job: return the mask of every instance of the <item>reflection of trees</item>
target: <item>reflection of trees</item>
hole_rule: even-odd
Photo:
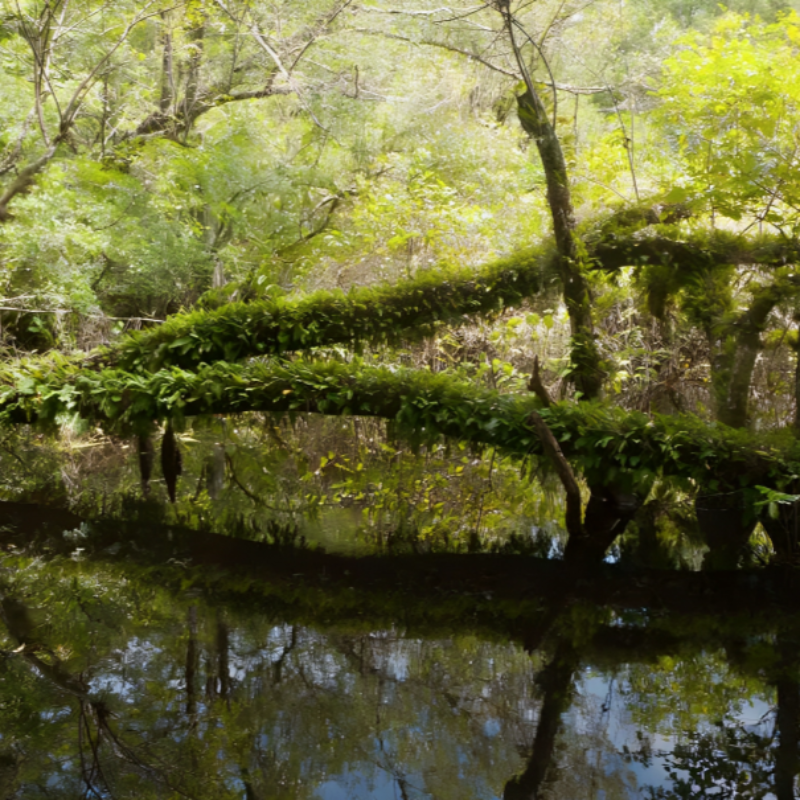
[[[737,725],[725,725],[720,722],[715,730],[704,732],[689,732],[683,741],[675,745],[672,753],[660,753],[673,784],[671,788],[648,787],[648,796],[654,800],[706,800],[744,797],[757,800],[771,795],[774,766],[771,749],[773,737],[749,730]],[[647,766],[652,762],[653,754],[646,743],[633,758]]]
[[[288,797],[310,779],[306,773],[296,771],[296,752],[304,752],[308,774],[328,774],[348,788],[358,773],[364,780],[392,782],[398,795],[447,797],[482,796],[480,785],[494,786],[518,765],[515,749],[508,750],[508,740],[523,742],[531,737],[532,725],[520,719],[521,714],[530,719],[535,707],[527,681],[529,659],[514,649],[469,639],[453,642],[405,638],[392,630],[361,634],[334,633],[324,636],[307,629],[286,626],[273,629],[266,657],[255,668],[267,681],[274,673],[274,665],[280,664],[280,683],[275,683],[250,707],[248,728],[259,731],[261,745],[253,747],[247,767],[248,781],[257,797],[270,791],[278,776],[283,785],[296,787],[284,794]],[[503,735],[487,736],[484,727],[496,721]]]
[[[242,620],[194,601],[178,605],[167,628],[128,640],[129,632],[118,631],[115,663],[88,647],[80,671],[55,657],[45,642],[30,636],[36,624],[25,621],[26,649],[8,657],[14,685],[47,688],[30,718],[49,717],[41,747],[26,756],[26,774],[12,777],[24,787],[24,797],[205,797],[300,798],[313,795],[320,775],[329,775],[346,787],[352,774],[393,782],[400,796],[484,796],[518,766],[518,755],[507,743],[530,740],[535,704],[526,680],[530,658],[513,647],[488,643],[469,637],[457,642],[405,638],[393,631],[326,635],[303,627],[278,624],[258,615]],[[74,635],[76,622],[88,630],[103,625],[77,611],[71,617],[60,607],[53,612]],[[55,780],[65,789],[60,795],[45,787]],[[64,642],[51,621],[48,636]],[[423,738],[416,731],[424,729],[436,732]],[[486,733],[488,724],[496,724],[497,732]],[[15,731],[3,727],[11,742]]]
[[[778,747],[775,752],[775,794],[779,800],[794,800],[796,780],[799,769],[798,748],[800,744],[800,686],[796,672],[796,657],[792,659],[792,650],[785,641],[782,647],[783,652],[782,669],[774,679],[777,697],[776,722],[776,729],[779,739]],[[795,660],[794,671],[789,665]]]
[[[78,774],[65,784],[73,783],[75,791],[79,785],[81,798],[103,798],[116,796],[115,785],[120,782],[119,766],[123,763],[129,771],[153,785],[178,797],[193,797],[193,793],[184,786],[187,782],[181,772],[173,769],[170,764],[137,743],[131,743],[112,723],[114,713],[107,702],[90,690],[90,683],[85,675],[71,673],[44,643],[37,640],[30,614],[24,602],[5,594],[0,605],[0,615],[9,633],[19,644],[16,653],[42,677],[72,700],[72,714],[68,715],[70,722],[77,720],[77,754]],[[44,796],[53,796],[45,781],[37,787]],[[75,796],[69,788],[66,796]]]
[[[717,722],[712,729],[686,731],[671,752],[659,752],[673,785],[669,788],[648,787],[649,796],[655,800],[696,800],[746,797],[756,799],[772,797],[782,800],[794,800],[799,769],[800,727],[800,685],[797,678],[797,650],[779,639],[776,662],[766,671],[775,690],[776,706],[770,715],[774,722],[771,730],[766,730],[768,723],[765,718],[756,726],[746,726],[735,721]],[[654,755],[647,737],[643,737],[643,746],[630,757],[648,766]]]
[[[536,800],[547,778],[552,779],[553,758],[562,716],[570,706],[573,677],[578,663],[577,655],[570,645],[562,641],[552,659],[539,675],[538,680],[543,692],[543,700],[539,713],[539,718],[531,754],[524,772],[507,783],[503,794],[504,800]]]
[[[768,664],[763,657],[764,634],[736,625],[729,672],[716,676],[718,661],[706,654],[710,639],[699,617],[688,624],[653,625],[568,602],[540,606],[538,624],[520,623],[517,635],[536,647],[533,653],[476,635],[468,623],[454,617],[450,639],[402,633],[395,625],[361,621],[328,629],[284,621],[211,595],[210,605],[195,588],[186,596],[146,588],[130,579],[101,615],[77,585],[78,603],[61,603],[30,614],[23,602],[7,597],[3,605],[12,639],[0,664],[2,670],[0,784],[22,786],[25,797],[110,797],[279,798],[312,798],[324,776],[355,796],[358,780],[393,789],[397,797],[480,797],[505,793],[506,798],[625,797],[629,778],[595,700],[579,693],[587,665],[599,665],[620,676],[621,702],[642,707],[640,720],[659,722],[643,698],[669,687],[695,706],[712,703],[701,719],[712,719],[754,689],[759,668],[778,692],[777,733],[760,744],[742,732],[692,739],[666,757],[676,773],[672,794],[652,795],[680,798],[684,764],[724,778],[723,761],[740,759],[740,787],[770,785],[780,799],[789,798],[796,770],[798,701],[792,647],[787,642]],[[45,567],[41,577],[17,597],[32,597],[54,581]],[[709,665],[720,685],[743,680],[722,693],[710,694]],[[23,711],[12,714],[6,702],[9,692],[20,695]],[[636,668],[619,669],[619,663],[646,662],[635,681]],[[332,593],[317,592],[322,614]],[[749,785],[744,778],[745,756],[751,757]],[[725,646],[727,634],[722,631],[715,643]],[[753,756],[757,744],[767,755]],[[761,661],[753,661],[760,642]]]

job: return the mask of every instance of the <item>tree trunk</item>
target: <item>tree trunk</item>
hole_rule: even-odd
[[[796,332],[796,339],[792,340],[791,346],[794,351],[796,360],[795,373],[795,383],[794,387],[795,393],[795,403],[794,426],[796,434],[800,433],[800,327]]]
[[[161,86],[159,104],[159,109],[162,114],[170,114],[173,110],[175,92],[172,35],[168,26],[168,17],[167,12],[162,12],[160,16],[164,27],[162,38],[162,63]]]
[[[585,253],[575,233],[576,226],[565,159],[557,134],[548,118],[547,111],[532,85],[529,81],[528,89],[517,98],[519,119],[523,128],[534,140],[544,169],[547,187],[547,198],[552,217],[564,298],[570,319],[572,342],[571,346],[572,372],[571,378],[577,390],[588,400],[600,396],[605,372],[595,336],[591,308],[591,295],[585,271]]]
[[[757,357],[762,347],[761,335],[765,328],[769,316],[777,303],[787,295],[786,285],[774,284],[758,293],[754,298],[751,307],[740,316],[735,324],[736,334],[734,342],[734,350],[727,359],[722,353],[720,366],[725,365],[730,371],[721,387],[723,394],[718,399],[718,417],[720,421],[732,427],[745,427],[748,422],[748,404],[753,372]]]
[[[509,40],[527,91],[517,96],[518,114],[521,126],[535,142],[545,174],[547,189],[547,198],[552,217],[565,303],[570,317],[572,340],[571,350],[572,366],[571,379],[578,391],[587,399],[599,397],[605,372],[595,340],[591,308],[591,298],[585,270],[585,249],[576,236],[576,226],[566,163],[560,141],[543,103],[535,88],[515,38],[515,27],[519,27],[510,10],[508,0],[503,0],[497,4],[506,24]]]

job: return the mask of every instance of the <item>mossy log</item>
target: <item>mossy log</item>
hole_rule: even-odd
[[[283,414],[311,413],[383,417],[393,422],[397,432],[422,442],[443,436],[492,447],[521,456],[541,453],[541,443],[530,420],[537,407],[572,466],[581,470],[590,483],[649,482],[656,475],[697,483],[715,491],[725,487],[753,489],[757,484],[781,488],[800,471],[800,443],[791,431],[776,432],[772,438],[701,421],[690,415],[654,417],[613,408],[598,402],[558,403],[545,410],[533,394],[504,394],[458,380],[444,373],[370,366],[357,360],[352,364],[306,361],[271,361],[203,366],[194,373],[174,368],[149,375],[137,375],[111,369],[94,372],[81,371],[70,364],[54,359],[0,372],[0,424],[54,424],[73,414],[119,432],[134,433],[151,430],[153,420],[253,411]]]
[[[557,255],[551,242],[546,243],[477,268],[461,267],[440,268],[422,272],[411,280],[343,291],[321,291],[302,297],[283,297],[228,304],[220,308],[175,315],[157,328],[129,334],[120,342],[76,363],[95,369],[111,366],[129,370],[156,370],[169,366],[191,369],[206,363],[293,352],[335,344],[385,343],[431,335],[439,324],[456,324],[515,305],[558,283]],[[800,258],[797,248],[773,239],[742,237],[722,232],[692,235],[675,231],[669,236],[658,226],[639,232],[601,235],[586,234],[587,260],[594,269],[613,272],[624,266],[669,262],[689,270],[727,264],[761,264],[769,267],[789,264]]]
[[[644,264],[677,264],[689,270],[727,265],[778,268],[800,261],[800,246],[777,236],[752,237],[719,230],[689,232],[675,226],[658,225],[632,232],[622,229],[615,233],[605,228],[587,234],[587,247],[597,269],[610,272],[626,267]]]
[[[176,315],[157,328],[130,334],[112,348],[100,351],[86,364],[136,370],[153,370],[172,365],[186,368],[221,360],[230,362],[249,357],[279,354],[335,344],[385,343],[431,335],[439,323],[459,324],[472,317],[493,313],[538,294],[546,284],[556,282],[553,251],[545,245],[491,263],[481,268],[441,268],[419,273],[415,278],[400,283],[355,288],[350,291],[321,291],[302,297],[285,297],[227,304],[221,308]]]

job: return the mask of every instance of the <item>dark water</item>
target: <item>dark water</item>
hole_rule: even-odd
[[[263,798],[481,798],[792,797],[800,703],[797,676],[799,621],[790,613],[725,615],[636,609],[557,600],[557,593],[538,603],[529,594],[516,605],[481,592],[431,591],[428,596],[399,595],[392,584],[374,585],[350,570],[307,577],[321,565],[300,554],[289,568],[306,570],[272,584],[268,568],[257,585],[247,567],[190,566],[186,557],[160,566],[130,528],[123,544],[86,526],[59,540],[58,528],[69,520],[50,519],[32,557],[30,538],[9,533],[22,516],[6,512],[2,583],[4,627],[0,635],[0,797]],[[265,548],[268,560],[295,558],[285,550]]]
[[[29,502],[0,504],[0,800],[23,798],[319,798],[323,800],[431,798],[779,798],[796,797],[800,732],[800,610],[793,571],[770,569],[706,576],[685,568],[702,560],[674,524],[658,557],[676,569],[653,571],[626,557],[579,577],[541,556],[559,552],[558,517],[512,467],[459,451],[413,456],[417,461],[398,464],[397,451],[387,452],[393,473],[357,446],[346,452],[317,434],[306,442],[303,465],[285,430],[271,449],[244,427],[228,430],[222,446],[219,431],[184,433],[185,467],[176,507],[167,506],[157,474],[147,502],[129,500],[139,486],[132,450],[98,444],[65,458],[32,447],[0,465],[22,461],[29,472],[4,476],[4,497]],[[539,544],[524,553],[485,545],[502,528],[513,533],[536,528]],[[48,510],[52,504],[79,508],[69,487],[82,485],[82,516]],[[473,547],[459,530],[459,519],[489,538]],[[301,533],[349,555],[340,557],[302,544]],[[216,537],[208,531],[228,528],[250,541]],[[353,557],[376,549],[384,556]]]

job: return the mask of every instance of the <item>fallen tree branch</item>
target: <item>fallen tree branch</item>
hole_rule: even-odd
[[[233,303],[211,311],[198,311],[169,318],[158,330],[138,332],[92,358],[92,365],[114,365],[129,369],[156,369],[170,365],[192,368],[201,363],[296,351],[339,343],[353,345],[362,342],[384,343],[430,335],[438,323],[458,324],[469,318],[494,313],[504,307],[513,307],[556,282],[555,254],[549,241],[539,246],[496,261],[479,268],[439,268],[420,273],[411,280],[397,284],[355,288],[346,294],[340,291],[321,291],[298,299],[282,298]],[[748,239],[722,232],[683,241],[668,239],[647,230],[624,237],[602,239],[589,246],[589,256],[596,269],[613,272],[625,266],[672,262],[686,270],[705,269],[716,265],[749,264],[776,267],[800,261],[800,248],[781,239]]]
[[[537,409],[538,400],[529,393],[503,394],[452,378],[449,374],[418,370],[368,366],[362,363],[257,361],[244,365],[223,363],[204,365],[194,372],[171,368],[148,376],[111,369],[87,372],[60,357],[0,370],[0,424],[58,425],[65,415],[77,415],[114,431],[140,433],[150,431],[153,420],[253,411],[295,415],[301,413],[379,417],[392,420],[398,433],[433,441],[443,436],[498,448],[509,454],[543,454],[542,444],[530,417],[535,410],[541,415],[574,470],[581,471],[589,483],[605,485],[626,474],[651,479],[655,474],[680,480],[751,488],[755,499],[761,499],[754,486],[787,486],[793,475],[800,474],[800,439],[784,435],[773,446],[765,436],[703,422],[689,414],[653,418],[595,402],[559,403],[547,409]]]

